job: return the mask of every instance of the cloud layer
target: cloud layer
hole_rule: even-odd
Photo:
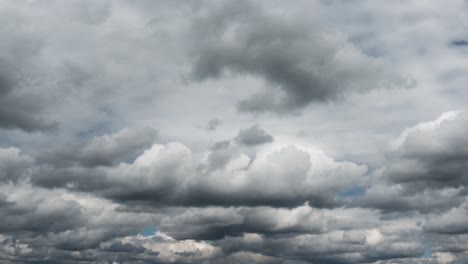
[[[456,0],[444,2],[444,7],[438,1],[362,1],[352,4],[347,1],[213,1],[23,1],[0,1],[0,263],[178,263],[379,264],[459,264],[468,262],[468,154],[466,96],[466,2]]]

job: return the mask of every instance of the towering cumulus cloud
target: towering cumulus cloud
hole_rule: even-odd
[[[466,44],[462,43],[467,34],[467,1],[274,1],[247,0],[147,1],[110,0],[28,1],[0,0],[0,263],[46,263],[271,264],[468,264],[468,136]]]

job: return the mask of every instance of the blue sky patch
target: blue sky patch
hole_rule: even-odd
[[[362,196],[364,195],[366,191],[364,187],[360,186],[355,186],[340,193],[337,195],[341,198],[353,198],[357,197]]]
[[[156,227],[145,227],[147,228],[143,228],[140,232],[141,235],[145,237],[152,236],[156,233],[157,229]]]
[[[432,252],[433,254],[432,247],[432,243],[428,242],[430,243],[426,243],[423,257],[426,258],[432,258]]]

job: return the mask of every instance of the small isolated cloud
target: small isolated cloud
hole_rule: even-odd
[[[450,43],[451,45],[460,47],[464,46],[468,46],[468,40],[464,40],[462,39],[460,40],[454,40]]]
[[[212,131],[216,130],[218,126],[222,124],[221,120],[217,119],[212,119],[211,121],[210,119],[206,125],[206,129],[210,131]]]
[[[274,140],[273,136],[269,134],[264,130],[261,128],[259,124],[256,124],[248,128],[241,130],[235,138],[235,142],[236,141],[241,144],[247,146],[253,146],[273,142]]]

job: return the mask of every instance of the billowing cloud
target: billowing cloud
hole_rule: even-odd
[[[181,143],[170,143],[165,145],[156,144],[146,150],[131,163],[121,163],[115,166],[94,168],[78,167],[61,168],[45,167],[30,178],[35,184],[48,187],[61,187],[70,186],[78,190],[89,191],[120,201],[144,201],[158,205],[192,205],[196,206],[215,205],[257,205],[288,206],[302,204],[307,201],[321,207],[333,204],[337,195],[352,185],[362,181],[367,170],[366,166],[348,162],[336,162],[319,150],[305,150],[292,146],[288,146],[258,154],[252,161],[247,155],[235,150],[222,150],[223,146],[216,148],[210,153],[204,154],[201,158]],[[256,186],[265,186],[259,191]]]
[[[385,211],[417,211],[425,213],[429,213],[435,210],[446,211],[462,205],[466,199],[466,172],[467,142],[464,138],[463,132],[467,127],[467,115],[465,111],[452,111],[444,113],[432,121],[420,123],[404,130],[399,137],[390,143],[385,166],[374,172],[373,181],[354,202],[359,201],[365,205],[378,208]]]
[[[468,177],[465,172],[467,164],[468,152],[468,143],[465,139],[464,131],[468,128],[468,116],[465,111],[455,111],[444,113],[434,121],[420,124],[404,131],[396,141],[396,149],[394,154],[397,160],[389,169],[388,175],[393,181],[400,182],[422,182],[423,186],[437,188],[450,186],[455,187],[466,186]]]
[[[296,110],[305,106],[312,102],[320,102],[338,99],[349,93],[361,93],[383,87],[407,86],[410,82],[399,76],[390,72],[379,59],[366,56],[342,35],[325,28],[316,21],[310,20],[300,14],[290,16],[263,9],[258,5],[249,1],[240,1],[235,3],[226,3],[205,12],[194,23],[195,50],[196,56],[193,68],[193,72],[196,78],[201,79],[222,77],[227,71],[237,74],[252,75],[264,79],[267,87],[239,103],[238,107],[240,111],[258,112],[269,111],[284,113]]]

